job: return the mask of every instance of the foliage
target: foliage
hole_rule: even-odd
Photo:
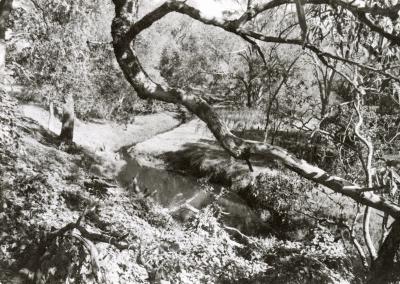
[[[309,232],[309,235],[304,239],[304,243],[287,241],[271,240],[260,244],[256,243],[252,245],[259,245],[257,252],[253,257],[257,259],[262,258],[268,263],[277,264],[278,269],[274,269],[271,274],[264,276],[263,280],[269,283],[337,283],[343,281],[343,278],[348,280],[352,279],[352,271],[351,264],[347,258],[344,248],[335,241],[331,233],[325,229],[315,228]]]
[[[282,238],[297,239],[301,239],[320,221],[325,219],[336,220],[340,218],[348,219],[353,213],[353,209],[350,203],[336,196],[331,197],[326,193],[321,194],[313,183],[304,180],[292,173],[283,170],[283,173],[271,173],[259,174],[251,184],[246,188],[239,191],[240,196],[246,199],[253,209],[263,215],[266,222],[274,229],[274,233]],[[333,232],[337,229],[333,226]]]
[[[79,118],[83,119],[96,118],[111,118],[124,121],[130,121],[135,113],[151,111],[151,105],[138,101],[133,90],[129,87],[120,70],[116,65],[109,33],[111,18],[108,12],[111,7],[107,1],[103,1],[100,5],[93,5],[82,1],[71,3],[61,0],[57,1],[37,0],[27,7],[22,7],[14,10],[13,29],[15,36],[8,55],[12,61],[12,66],[18,83],[24,86],[26,91],[20,95],[20,100],[29,100],[48,106],[51,100],[60,106],[64,97],[69,93],[73,94],[75,101],[75,109]]]
[[[203,30],[198,26],[190,33],[186,26],[187,20],[178,19],[183,24],[158,41],[163,48],[160,60],[154,59],[162,77],[169,85],[192,91],[198,89],[220,95],[236,106],[263,109],[264,114],[239,112],[237,117],[227,119],[245,121],[232,126],[243,138],[248,138],[248,124],[257,124],[258,132],[252,132],[261,140],[284,147],[304,159],[365,188],[360,190],[380,194],[385,205],[388,199],[398,204],[398,165],[388,160],[387,156],[398,152],[398,111],[399,99],[398,74],[399,48],[397,14],[393,16],[387,8],[390,3],[371,2],[368,18],[356,4],[330,3],[307,6],[307,23],[309,31],[300,44],[296,39],[289,41],[315,54],[326,69],[337,72],[341,78],[334,81],[335,102],[319,100],[307,68],[288,70],[293,54],[282,60],[279,45],[251,43],[255,34],[246,35],[247,27],[263,34],[268,26],[268,31],[276,35],[275,41],[281,42],[296,35],[299,30],[293,13],[278,7],[246,23],[246,28],[237,30],[234,24],[229,25],[228,32],[234,32],[252,46],[235,53],[225,46],[245,46],[231,38],[223,43],[225,37],[217,35],[214,30]],[[32,9],[21,8],[15,11],[14,28],[17,32],[27,29],[28,34],[23,34],[23,44],[17,40],[12,45],[13,68],[19,82],[31,90],[25,98],[34,98],[42,103],[73,93],[77,102],[79,117],[109,117],[126,120],[136,111],[143,112],[153,111],[152,103],[139,105],[113,60],[109,37],[95,31],[108,29],[110,19],[104,4],[98,5],[83,2],[47,1],[33,1]],[[168,278],[172,281],[182,281],[189,270],[196,270],[187,281],[224,279],[239,281],[241,277],[248,279],[266,271],[269,257],[272,262],[292,249],[295,253],[282,261],[284,272],[303,265],[307,267],[279,277],[278,281],[296,282],[300,278],[299,274],[310,274],[318,282],[340,281],[337,271],[345,278],[352,278],[343,260],[344,254],[335,245],[335,237],[326,232],[314,232],[308,243],[299,245],[276,243],[271,254],[263,252],[261,257],[249,260],[237,254],[239,245],[235,244],[207,210],[202,211],[193,225],[184,229],[142,199],[136,209],[118,208],[121,219],[134,216],[145,221],[148,235],[157,235],[150,241],[163,244],[151,249],[149,244],[144,246],[150,268],[142,263],[150,277]],[[7,165],[1,197],[4,201],[1,209],[8,229],[27,240],[38,237],[30,234],[49,230],[49,225],[42,217],[43,210],[42,202],[61,206],[71,220],[71,212],[82,210],[82,206],[71,206],[71,202],[83,203],[92,192],[86,189],[82,195],[74,191],[82,188],[82,179],[74,182],[73,194],[48,183],[50,168],[55,171],[58,166],[72,163],[69,159],[80,154],[79,150],[60,154],[60,149],[56,150],[58,160],[45,167],[46,174],[30,169],[25,169],[26,164],[39,165],[30,156],[37,152],[28,146],[29,154],[19,156],[22,175],[13,176]],[[342,222],[354,216],[354,210],[346,210],[341,200],[324,191],[324,197],[319,198],[313,185],[285,172],[278,165],[272,164],[280,174],[258,176],[254,184],[241,193],[259,210],[266,209],[271,216],[268,221],[279,229],[282,237],[289,238],[285,231],[295,230],[301,226],[309,228],[326,217]],[[58,244],[60,249],[69,252],[69,264],[80,262],[78,246],[69,240]],[[15,238],[6,235],[6,258],[13,258]],[[46,228],[29,226],[28,218],[37,213]],[[294,159],[276,146],[271,155],[279,160]],[[369,205],[374,203],[360,191],[348,195]],[[143,37],[136,42],[137,48],[143,51],[147,49],[149,40]],[[13,136],[12,125],[5,122],[4,132],[8,142]],[[305,161],[299,161],[297,168],[288,163],[290,169],[301,173]],[[12,150],[0,152],[8,163],[12,160]],[[240,151],[246,143],[254,150],[251,143],[231,136],[233,143],[241,140]],[[250,0],[244,18],[252,16]],[[188,253],[196,255],[196,265],[187,258]],[[323,172],[315,180],[321,178],[337,179]],[[28,234],[18,232],[19,226],[31,230]],[[165,249],[160,233],[168,235]],[[224,12],[224,19],[235,15],[230,12]],[[137,229],[139,221],[127,224]],[[309,171],[303,171],[303,177],[310,178]],[[96,229],[98,224],[91,220],[90,226]],[[251,266],[256,266],[258,270],[249,273]],[[232,270],[226,268],[230,262],[234,262]],[[342,192],[350,189],[343,183]],[[65,199],[55,201],[57,195]],[[309,64],[304,59],[298,64]],[[164,43],[172,38],[173,44]],[[58,193],[46,192],[50,188]],[[210,266],[213,271],[204,273]],[[162,28],[156,35],[164,34]],[[309,218],[299,218],[300,213]],[[188,240],[180,235],[191,236]],[[58,173],[57,178],[62,179],[62,174]]]
[[[16,125],[15,129],[21,136],[19,152],[7,151],[0,164],[2,170],[0,219],[2,224],[0,231],[1,250],[0,257],[0,269],[11,268],[15,276],[18,270],[30,278],[40,268],[42,282],[63,283],[68,279],[71,283],[96,283],[92,271],[93,263],[89,251],[76,239],[69,234],[58,237],[50,242],[46,241],[49,234],[71,222],[75,222],[88,205],[96,204],[96,210],[86,216],[83,225],[89,231],[127,234],[126,241],[132,243],[132,250],[121,251],[107,243],[95,242],[98,252],[98,259],[102,272],[110,283],[119,283],[123,281],[131,283],[145,283],[153,276],[161,277],[165,281],[188,283],[205,282],[216,282],[222,277],[233,280],[239,277],[246,277],[265,270],[267,266],[263,262],[246,260],[237,251],[238,244],[224,231],[219,222],[206,210],[187,225],[178,224],[161,207],[142,197],[129,196],[121,189],[108,190],[107,195],[99,196],[85,185],[90,178],[87,172],[90,165],[82,162],[89,159],[93,161],[93,157],[81,147],[76,147],[73,153],[67,153],[57,147],[56,138],[31,121],[17,117],[12,117],[5,106],[0,112],[9,114]],[[16,163],[7,168],[7,160]],[[137,258],[141,251],[141,261]]]

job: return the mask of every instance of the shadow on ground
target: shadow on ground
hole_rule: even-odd
[[[180,171],[199,177],[206,177],[210,178],[210,181],[227,186],[231,186],[236,180],[245,178],[250,172],[247,164],[243,161],[234,159],[220,146],[218,142],[212,140],[202,139],[198,142],[194,143],[188,143],[184,144],[181,150],[174,152],[168,152],[159,156],[166,162],[168,169]],[[277,162],[267,161],[262,157],[252,157],[251,162],[256,171],[267,168],[276,168]]]

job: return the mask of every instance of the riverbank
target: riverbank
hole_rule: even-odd
[[[194,213],[178,207],[187,202],[196,210],[200,210],[212,203],[219,189],[214,189],[210,192],[205,192],[204,187],[214,188],[214,186],[198,181],[197,176],[189,172],[176,173],[180,169],[171,167],[162,160],[156,156],[174,155],[175,151],[179,151],[193,141],[211,140],[213,138],[197,119],[181,125],[172,113],[160,113],[135,117],[134,123],[125,127],[111,122],[97,123],[77,121],[75,131],[74,142],[96,153],[97,158],[91,162],[88,170],[92,174],[116,180],[121,187],[129,188],[134,177],[139,188],[152,195],[153,200],[168,210],[179,210],[175,213],[179,219],[186,219]],[[253,234],[262,232],[266,233],[270,231],[267,225],[263,223],[241,199],[231,194],[227,194],[223,197],[219,197],[218,205],[230,214],[224,217],[225,223],[240,229],[243,233]],[[22,115],[29,117],[46,127],[48,113],[40,107],[29,105],[20,106]],[[58,134],[61,126],[59,120],[51,130],[54,134]],[[128,147],[135,150],[139,155],[132,155],[127,152]],[[223,156],[220,163],[226,163]],[[120,147],[122,142],[128,145]],[[237,168],[232,167],[233,174]],[[215,168],[209,167],[210,172]],[[219,159],[215,155],[212,159]],[[242,169],[245,174],[246,169]],[[97,150],[102,147],[101,151]]]
[[[244,161],[232,159],[219,144],[203,122],[197,119],[195,119],[178,127],[166,132],[153,137],[137,144],[129,150],[129,154],[136,159],[143,165],[180,172],[184,174],[194,176],[199,178],[206,177],[211,181],[226,186],[233,186],[239,188],[245,188],[260,174],[276,175],[277,171],[272,167],[268,167],[268,164],[260,164],[259,161],[252,161],[254,172],[250,172],[247,164]]]
[[[128,148],[129,155],[143,166],[180,172],[186,175],[197,177],[208,177],[213,182],[227,186],[234,186],[238,188],[244,188],[253,181],[255,177],[263,173],[271,175],[276,174],[276,170],[254,164],[254,172],[250,172],[247,165],[242,161],[237,161],[231,158],[218,144],[203,122],[195,119],[181,125],[175,114],[167,112],[136,116],[134,122],[126,126],[109,121],[101,122],[84,122],[76,119],[74,134],[74,142],[97,153],[103,160],[92,165],[90,169],[92,173],[105,175],[110,178],[121,176],[120,172],[126,167],[126,161],[116,154],[123,148]],[[33,105],[22,105],[18,107],[22,116],[33,119],[44,128],[48,128],[48,112],[39,106]],[[57,136],[61,130],[61,124],[59,120],[54,120],[48,129]],[[124,178],[124,185],[128,181]]]
[[[124,125],[109,121],[89,122],[82,121],[75,119],[74,142],[82,146],[92,150],[97,150],[101,149],[104,152],[116,152],[122,147],[129,145],[133,145],[146,140],[158,134],[174,128],[178,126],[180,122],[175,113],[169,112],[164,112],[147,115],[139,115],[135,116],[134,122]],[[20,105],[19,110],[22,116],[35,120],[38,124],[47,129],[49,117],[48,111],[36,105]],[[61,122],[56,119],[52,121],[49,130],[58,136],[61,129]]]
[[[100,283],[96,279],[107,279],[107,283],[229,283],[245,279],[260,279],[272,267],[260,258],[247,259],[244,246],[223,227],[210,208],[201,209],[186,223],[177,222],[169,211],[148,197],[125,190],[114,180],[101,175],[93,175],[90,171],[94,163],[101,166],[105,159],[100,151],[94,151],[76,144],[60,147],[56,135],[43,127],[31,118],[22,115],[20,109],[14,113],[0,104],[0,119],[0,130],[13,129],[4,133],[12,143],[1,145],[0,171],[2,175],[0,182],[0,283],[23,283],[27,279],[39,279],[43,283],[64,283],[70,279],[81,279],[81,283]],[[149,129],[147,124],[134,126],[140,130]],[[159,124],[163,130],[166,126],[164,118]],[[76,130],[76,135],[84,128],[81,124]],[[137,133],[136,137],[144,137],[145,133]]]
[[[293,219],[294,225],[287,226],[286,231],[297,239],[305,236],[307,229],[303,230],[304,224],[299,226],[298,222],[308,222],[306,216],[298,215],[297,211],[304,207],[319,210],[315,204],[323,204],[326,217],[337,215],[337,207],[325,195],[321,196],[313,184],[282,168],[278,164],[252,158],[251,162],[254,170],[252,173],[245,162],[232,159],[216,141],[203,122],[195,119],[183,124],[176,119],[174,114],[165,112],[156,114],[135,117],[135,121],[126,127],[109,121],[99,123],[76,121],[74,141],[79,145],[96,153],[96,158],[90,161],[88,171],[92,174],[117,180],[121,186],[127,187],[135,176],[142,188],[158,190],[157,199],[165,205],[170,196],[182,190],[187,200],[192,197],[189,193],[197,193],[198,183],[194,178],[202,178],[213,183],[228,187],[230,192],[235,192],[252,207],[256,210],[261,207],[269,209],[268,215],[276,210],[275,215],[286,215],[286,219]],[[21,115],[32,118],[42,126],[47,127],[48,112],[38,106],[26,105],[19,107]],[[282,231],[281,220],[273,220],[270,215],[266,220]],[[59,133],[61,125],[58,120],[50,130],[55,134]],[[334,199],[350,206],[350,203],[341,201],[342,197],[338,197]],[[167,172],[179,172],[182,176],[171,174]],[[284,192],[275,192],[283,187]],[[289,192],[291,197],[285,197]],[[301,203],[297,204],[300,199]]]
[[[74,137],[73,141],[78,145],[83,147],[88,150],[96,153],[96,158],[90,164],[89,173],[102,176],[112,179],[117,178],[126,166],[127,162],[122,156],[121,149],[125,148],[147,140],[157,135],[175,128],[181,124],[175,113],[169,112],[163,112],[146,115],[137,115],[132,123],[125,125],[110,121],[87,122],[75,119]],[[58,119],[54,119],[49,127],[48,121],[49,117],[48,111],[41,107],[36,105],[19,105],[18,110],[19,114],[24,117],[29,118],[45,129],[47,129],[54,135],[58,135],[61,131],[61,123]],[[122,185],[126,186],[126,182]]]
[[[21,283],[19,276],[31,278],[39,274],[44,283],[64,283],[66,279],[79,277],[86,283],[95,283],[94,272],[99,277],[104,276],[111,283],[287,283],[308,282],[312,279],[316,283],[346,283],[352,273],[339,264],[345,256],[344,250],[334,242],[327,240],[324,245],[324,254],[320,254],[319,244],[310,242],[310,238],[317,238],[321,232],[316,231],[300,242],[283,241],[271,236],[254,237],[246,236],[234,228],[230,228],[221,222],[221,214],[227,213],[214,203],[199,210],[183,223],[177,222],[173,213],[149,197],[133,193],[121,187],[117,181],[106,177],[105,164],[110,168],[109,173],[118,172],[116,165],[125,161],[109,156],[116,153],[107,150],[96,150],[97,146],[92,145],[88,148],[77,145],[60,148],[56,135],[29,118],[7,112],[4,120],[0,119],[0,129],[15,128],[8,136],[16,138],[1,153],[0,169],[3,178],[0,182],[0,216],[2,224],[0,228],[0,281],[7,283]],[[167,175],[168,171],[149,171],[146,180],[157,182],[161,175]],[[102,132],[92,128],[98,146],[102,140]],[[162,196],[166,196],[164,181],[157,185]],[[187,143],[193,141],[181,131],[181,144],[185,138]],[[93,175],[93,166],[99,166],[103,171]],[[181,187],[173,178],[170,188]],[[148,127],[145,123],[136,129],[144,132]],[[143,137],[143,133],[132,133],[136,137]],[[89,249],[82,249],[82,239]],[[1,107],[0,118],[7,108]],[[85,127],[78,127],[76,134],[80,132]],[[242,214],[242,210],[235,208],[236,213]],[[181,186],[191,188],[190,183]],[[204,136],[197,133],[201,141]],[[112,141],[113,145],[118,145],[118,141]],[[165,151],[160,151],[159,155],[165,155]],[[155,136],[166,135],[169,131]]]
[[[196,119],[137,144],[129,149],[130,156],[146,167],[151,167],[180,173],[186,176],[191,176],[205,179],[210,182],[228,187],[230,192],[237,194],[250,208],[259,213],[264,209],[265,217],[264,222],[269,225],[273,232],[277,232],[280,237],[298,240],[303,239],[315,225],[315,221],[311,219],[305,214],[298,213],[307,211],[311,216],[317,212],[325,218],[334,218],[339,215],[350,219],[354,214],[354,203],[346,197],[334,193],[329,189],[320,187],[312,182],[302,178],[295,173],[286,169],[278,163],[269,161],[262,157],[252,157],[251,161],[254,171],[250,172],[248,165],[244,161],[232,159],[215,139],[204,123]],[[374,226],[371,230],[373,235],[379,235],[379,226]],[[374,214],[373,220],[377,219]]]

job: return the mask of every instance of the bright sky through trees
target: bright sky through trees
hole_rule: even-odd
[[[244,4],[240,5],[239,2],[241,1],[227,0],[190,0],[186,3],[197,8],[205,14],[204,15],[217,17],[222,15],[223,11],[231,10],[234,11],[244,11],[242,10],[246,8]],[[152,3],[151,7],[154,7],[159,5],[164,2],[166,1],[162,0],[153,0]]]

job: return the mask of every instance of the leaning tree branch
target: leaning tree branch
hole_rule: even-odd
[[[305,43],[302,39],[298,39],[294,38],[290,39],[279,37],[265,35],[242,27],[234,21],[205,15],[199,10],[183,2],[176,0],[175,1],[171,0],[166,2],[146,15],[141,19],[134,23],[130,23],[125,29],[119,37],[119,45],[129,45],[138,34],[149,27],[155,22],[159,20],[171,12],[175,12],[186,15],[205,24],[221,28],[230,33],[232,33],[250,42],[250,38],[264,42],[285,44],[302,46],[314,53],[320,58],[328,58],[359,67],[366,70],[378,73],[388,78],[396,81],[400,83],[400,78],[385,70],[366,65],[328,52],[323,51],[314,45],[308,42]],[[125,6],[121,11],[125,9],[127,20],[130,16],[130,14]]]
[[[166,84],[160,84],[153,81],[144,70],[131,44],[139,33],[172,11],[182,12],[207,24],[225,26],[215,18],[203,18],[200,12],[182,2],[168,1],[133,24],[129,10],[133,0],[113,0],[116,10],[116,14],[112,26],[112,32],[114,51],[117,60],[127,80],[133,87],[141,99],[154,99],[170,103],[181,104],[204,121],[219,143],[232,157],[246,161],[255,156],[262,157],[266,160],[278,160],[289,169],[310,180],[327,187],[360,203],[385,212],[395,218],[400,218],[400,206],[372,192],[359,192],[362,187],[345,179],[329,174],[318,167],[310,164],[304,160],[297,158],[286,150],[280,147],[261,142],[247,140],[234,136],[219,116],[207,102],[200,97],[192,93],[184,91],[178,88],[173,88]],[[241,33],[233,29],[233,33]]]

